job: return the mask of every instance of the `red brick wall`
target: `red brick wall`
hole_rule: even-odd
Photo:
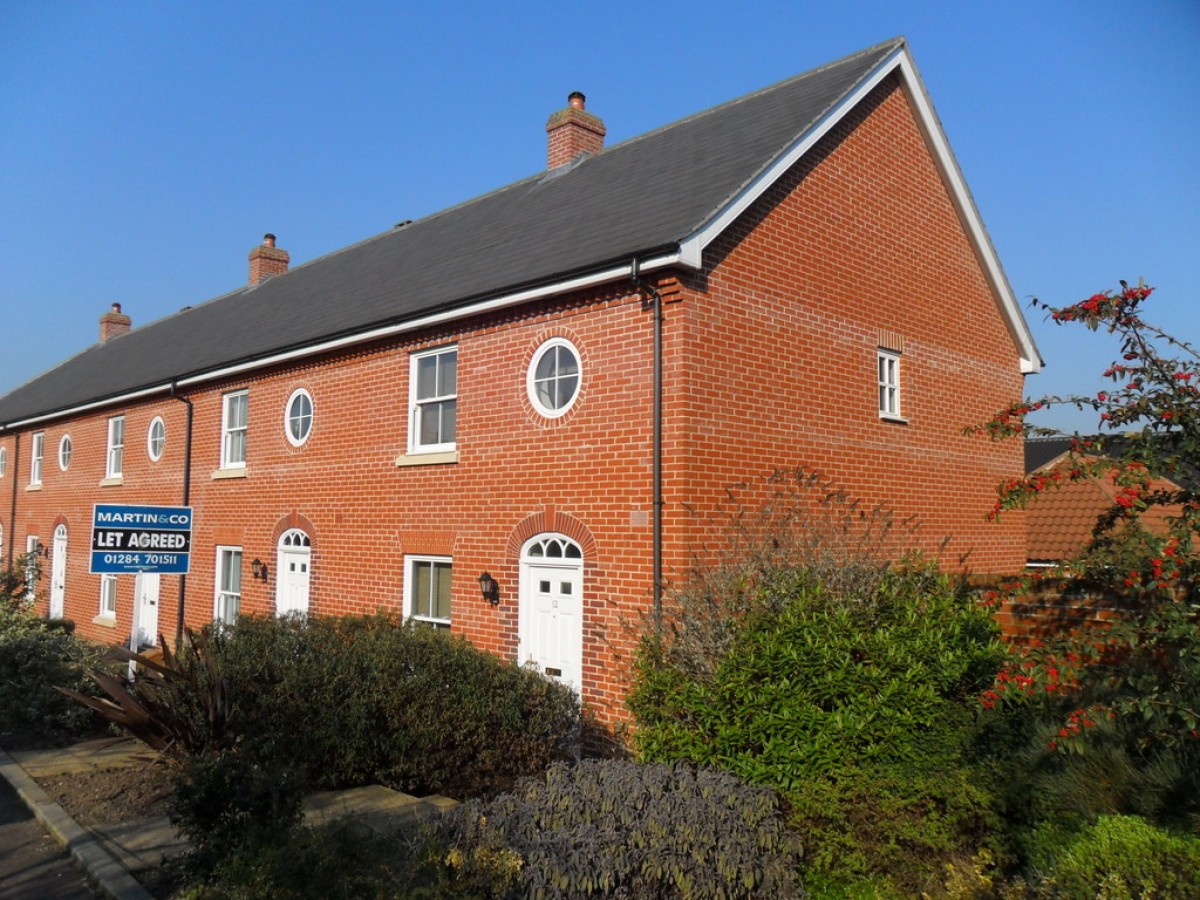
[[[89,574],[91,527],[95,503],[135,503],[178,506],[182,501],[186,407],[179,401],[163,399],[132,403],[120,409],[51,422],[21,431],[19,471],[12,466],[16,436],[0,437],[9,447],[9,467],[0,482],[0,520],[4,527],[6,563],[10,540],[15,562],[24,553],[27,535],[34,534],[49,551],[57,524],[66,524],[68,543],[64,614],[75,621],[79,635],[108,643],[127,643],[130,633],[133,590],[133,576],[118,578],[117,620],[98,620],[100,576]],[[109,417],[123,412],[125,419],[125,442],[122,484],[101,485],[105,479]],[[41,490],[29,490],[32,435],[40,430],[45,434]],[[160,461],[150,461],[147,451],[147,431],[154,416],[162,416],[168,436]],[[39,613],[47,613],[52,559],[41,560],[37,593]],[[162,576],[161,599],[173,609],[178,590],[178,578]],[[58,466],[58,448],[63,435],[70,434],[73,450],[69,467],[64,471]],[[11,525],[9,520],[14,476],[17,490],[17,516]],[[160,626],[169,634],[174,635],[174,619],[160,613]]]
[[[982,572],[1016,572],[1024,563],[1024,525],[1020,516],[1006,516],[1002,524],[984,523],[998,483],[1022,471],[1020,442],[993,443],[961,432],[1023,394],[1018,356],[901,88],[890,81],[882,85],[799,165],[752,208],[712,248],[717,261],[683,304],[670,308],[671,342],[697,363],[674,374],[672,411],[682,419],[673,433],[687,466],[671,466],[671,506],[687,498],[707,508],[724,497],[724,486],[760,477],[774,466],[806,467],[832,478],[869,506],[886,501],[902,520],[914,515],[920,523],[918,546],[950,565]],[[878,417],[875,367],[881,329],[902,336],[901,409],[906,425]]]
[[[620,284],[611,290],[559,298],[331,357],[315,359],[188,392],[194,406],[191,501],[196,510],[191,573],[187,578],[187,622],[199,626],[213,614],[215,546],[226,543],[244,548],[242,610],[261,614],[274,610],[276,540],[285,529],[302,523],[312,540],[311,610],[319,615],[401,609],[405,553],[453,556],[453,627],[479,645],[511,659],[517,648],[518,556],[524,539],[544,531],[565,532],[584,547],[584,697],[606,719],[619,718],[629,647],[652,598],[651,461],[652,317],[642,300]],[[985,572],[1016,571],[1023,561],[1023,528],[1015,516],[999,526],[983,523],[997,482],[1020,472],[1020,447],[962,437],[961,430],[1022,393],[1016,353],[901,93],[882,88],[859,116],[826,139],[818,153],[754,206],[714,248],[704,273],[687,275],[666,308],[666,575],[677,582],[705,531],[685,509],[714,510],[731,483],[753,479],[780,465],[820,469],[869,503],[883,500],[922,520],[921,544],[931,551],[949,537],[943,558]],[[134,577],[121,576],[116,626],[96,625],[99,579],[86,573],[93,502],[180,504],[186,405],[163,399],[128,407],[124,484],[102,489],[107,412],[48,425],[43,491],[27,493],[28,436],[22,438],[21,472],[14,472],[12,442],[7,478],[22,478],[15,528],[0,503],[6,543],[36,532],[48,546],[55,517],[65,515],[71,529],[66,611],[86,637],[125,642],[129,633]],[[396,466],[408,439],[409,353],[458,342],[458,461],[451,465]],[[548,421],[532,411],[524,389],[527,366],[538,345],[551,336],[569,337],[583,357],[582,394],[566,416]],[[875,352],[880,328],[903,335],[903,409],[908,424],[881,422],[876,413]],[[245,478],[213,479],[220,457],[222,394],[249,388],[248,464]],[[296,387],[308,388],[316,407],[311,438],[297,449],[284,436],[284,405]],[[167,455],[152,464],[145,453],[146,430],[155,412],[168,422]],[[163,577],[159,626],[170,636],[175,629],[178,578]],[[71,430],[76,452],[69,473],[59,473],[53,455],[63,430]],[[500,582],[501,602],[494,607],[481,597],[476,579],[486,569]],[[249,562],[257,556],[272,569],[269,583],[251,580]]]

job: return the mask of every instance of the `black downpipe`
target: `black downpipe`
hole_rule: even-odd
[[[14,458],[12,469],[12,487],[10,507],[9,528],[7,555],[7,567],[11,569],[13,562],[14,548],[16,536],[16,513],[18,492],[17,483],[19,475],[20,459],[21,432],[17,432],[15,436]]]
[[[661,294],[657,287],[643,281],[640,276],[640,261],[635,257],[631,262],[631,278],[640,291],[644,290],[650,295],[653,312],[653,362],[652,439],[653,575],[653,619],[656,630],[661,628],[663,583],[663,562],[662,555],[664,502],[663,497],[663,412],[662,407],[663,385],[663,303]]]
[[[173,381],[171,388],[171,397],[185,404],[187,408],[185,439],[185,454],[184,461],[182,506],[190,506],[190,492],[194,406],[190,399],[177,395],[176,385]],[[182,643],[185,615],[187,574],[181,574],[179,578],[179,587],[177,609],[176,648],[178,649]]]

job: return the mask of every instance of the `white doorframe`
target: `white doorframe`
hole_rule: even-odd
[[[52,543],[51,579],[48,618],[59,619],[63,618],[65,603],[65,582],[67,562],[67,527],[61,524],[54,531]]]
[[[549,677],[570,685],[577,691],[582,691],[583,601],[583,559],[580,545],[563,535],[548,533],[531,538],[523,547],[520,560],[518,662],[536,669]]]

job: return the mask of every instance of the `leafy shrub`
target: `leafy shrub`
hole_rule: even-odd
[[[752,782],[780,788],[792,803],[794,824],[804,834],[810,875],[866,883],[889,877],[897,890],[915,892],[940,879],[944,862],[967,855],[984,842],[992,822],[992,799],[970,761],[978,693],[991,683],[1004,655],[990,613],[930,566],[891,567],[874,562],[854,547],[843,548],[847,568],[860,574],[829,589],[803,556],[793,560],[786,534],[758,541],[752,568],[735,559],[731,571],[709,572],[679,598],[665,627],[643,637],[628,705],[636,718],[635,746],[645,760],[683,760],[725,768]],[[821,551],[831,557],[839,552],[835,541]]]
[[[486,884],[495,896],[585,897],[789,897],[803,894],[798,874],[799,840],[787,828],[773,790],[750,786],[726,772],[609,760],[589,760],[574,768],[560,762],[550,767],[543,781],[525,780],[512,792],[487,801],[473,801],[456,808],[444,818],[437,837],[450,849],[439,860],[445,883],[466,882],[476,891]]]
[[[95,719],[89,711],[71,702],[54,689],[57,685],[83,689],[88,683],[87,670],[100,666],[98,650],[73,636],[71,632],[10,604],[0,603],[0,731],[16,730],[34,733],[49,738],[79,734],[95,726]]]
[[[172,653],[168,644],[160,638],[161,658],[131,652],[119,647],[110,648],[108,654],[111,658],[137,664],[136,676],[93,670],[90,677],[109,697],[88,696],[76,689],[60,687],[60,692],[82,704],[158,751],[181,753],[193,757],[203,757],[233,745],[235,736],[231,726],[233,710],[228,688],[213,652],[211,633],[194,633],[189,629],[184,631],[184,643],[178,653]]]
[[[753,781],[789,788],[843,767],[847,760],[885,764],[920,764],[941,753],[971,719],[975,695],[989,684],[1000,659],[995,627],[986,610],[936,576],[889,575],[873,596],[851,604],[831,596],[799,574],[792,585],[774,583],[767,590],[783,593],[776,609],[758,611],[738,621],[738,637],[710,681],[688,678],[674,664],[671,647],[652,636],[646,639],[630,706],[638,722],[636,747],[649,759],[688,759],[703,764],[720,764]]]
[[[1120,900],[1148,897],[1163,899],[1200,897],[1200,838],[1174,834],[1151,825],[1141,818],[1125,816],[1101,816],[1095,823],[1066,838],[1055,829],[1045,830],[1033,863],[1041,872],[1048,872],[1055,887],[1055,896],[1067,900],[1088,900],[1098,897]]]
[[[192,845],[185,863],[187,870],[205,876],[223,863],[285,839],[300,821],[303,787],[294,774],[284,769],[266,769],[232,752],[205,758],[194,758],[187,762],[176,779],[170,818]]]
[[[504,788],[521,776],[539,771],[558,754],[579,725],[579,702],[571,689],[478,650],[463,639],[382,616],[350,618],[244,618],[216,643],[219,667],[237,707],[240,752],[268,768],[284,765],[300,770],[314,787],[335,788],[375,782],[412,793],[438,792],[465,795]]]
[[[439,893],[427,886],[418,887],[413,879],[415,858],[406,853],[407,847],[397,845],[396,839],[368,834],[348,823],[336,823],[315,828],[298,828],[267,843],[261,843],[223,859],[208,880],[191,885],[180,900],[261,900],[268,897],[274,900],[359,900],[363,898],[458,898],[484,895]]]

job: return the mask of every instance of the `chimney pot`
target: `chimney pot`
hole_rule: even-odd
[[[266,233],[261,244],[253,249],[249,255],[249,285],[254,286],[272,276],[284,273],[289,269],[290,257],[286,249],[276,248],[276,236],[271,233]]]
[[[99,319],[100,331],[100,342],[104,343],[113,338],[131,331],[132,321],[130,317],[122,313],[120,303],[112,302],[110,311],[103,314]]]
[[[568,95],[568,106],[551,115],[546,126],[548,137],[548,167],[553,169],[571,162],[581,154],[594,154],[602,151],[606,129],[602,121],[597,115],[586,111],[586,96],[581,92],[575,91]]]

